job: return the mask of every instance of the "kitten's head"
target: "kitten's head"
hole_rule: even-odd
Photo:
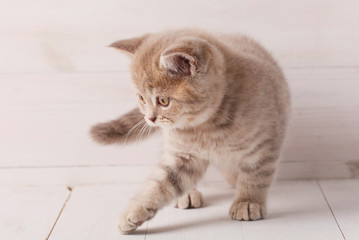
[[[209,120],[217,110],[222,100],[226,84],[223,76],[224,72],[223,57],[219,51],[203,37],[197,37],[192,34],[182,34],[178,32],[166,32],[157,34],[148,34],[137,38],[122,40],[113,43],[111,46],[124,51],[132,56],[133,61],[131,67],[134,90],[137,96],[140,110],[145,115],[145,119],[148,125],[171,128],[188,128],[197,126]]]

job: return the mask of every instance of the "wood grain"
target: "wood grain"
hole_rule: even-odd
[[[89,186],[75,187],[72,192],[71,198],[68,203],[55,227],[55,228],[51,235],[51,240],[75,239],[78,240],[100,240],[123,239],[145,239],[145,233],[146,225],[139,229],[137,234],[131,235],[121,235],[118,230],[116,225],[121,211],[125,209],[130,199],[135,192],[137,186],[129,185],[105,185]]]
[[[262,221],[240,222],[231,220],[227,215],[228,210],[234,195],[234,190],[221,184],[208,185],[201,187],[205,200],[205,206],[199,209],[181,210],[169,206],[160,211],[156,217],[142,226],[134,235],[119,236],[116,225],[120,212],[124,210],[131,196],[138,189],[139,185],[106,185],[75,187],[70,200],[54,230],[51,239],[67,239],[72,238],[80,240],[101,239],[159,239],[247,239],[251,240],[262,239],[320,239],[337,240],[343,238],[339,229],[316,182],[300,181],[284,181],[275,183],[269,194],[268,218]],[[326,229],[321,231],[318,229]]]
[[[147,177],[155,167],[155,165],[145,165],[141,164],[135,165],[119,165],[108,166],[72,166],[36,167],[14,168],[0,168],[0,186],[23,186],[24,184],[35,185],[66,185],[71,186],[94,184],[139,184],[144,182]],[[279,164],[278,169],[278,174],[277,179],[283,180],[290,179],[339,179],[357,177],[359,175],[353,175],[348,165],[343,163],[323,162],[312,163],[304,162],[284,162]],[[211,166],[202,180],[199,184],[214,183],[224,183],[224,179],[218,171]]]
[[[316,240],[328,239],[335,240],[344,239],[334,219],[328,206],[325,201],[316,181],[285,181],[281,182],[277,182],[270,191],[268,207],[269,214],[267,220],[255,222],[245,222],[243,225],[244,232],[246,239],[253,239],[257,240],[264,239],[318,239]]]
[[[330,206],[343,234],[347,240],[359,240],[359,231],[358,227],[359,221],[359,205],[358,201],[359,191],[359,179],[354,180],[348,180],[336,181],[332,180],[320,181],[320,185],[323,191]]]
[[[33,187],[29,186],[15,187],[10,187],[0,186],[0,239],[46,239],[50,232],[69,194],[69,192],[66,187]]]
[[[127,70],[128,59],[122,58],[114,50],[106,48],[111,42],[123,38],[127,38],[150,32],[171,28],[192,27],[206,28],[212,31],[239,32],[248,34],[261,41],[279,60],[281,64],[288,67],[309,66],[359,66],[359,32],[355,30],[359,21],[358,8],[358,1],[354,0],[332,0],[298,1],[292,2],[281,0],[275,2],[242,0],[238,1],[228,0],[224,1],[212,0],[205,4],[201,1],[186,0],[175,2],[157,0],[150,4],[144,0],[133,1],[91,0],[84,2],[80,0],[65,0],[58,3],[41,0],[33,4],[26,0],[1,1],[0,18],[0,30],[1,34],[0,45],[0,73],[8,73],[105,71]]]

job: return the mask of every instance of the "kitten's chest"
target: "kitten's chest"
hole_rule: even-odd
[[[227,133],[220,134],[211,132],[213,133],[208,133],[186,134],[168,135],[166,141],[166,147],[171,151],[177,151],[192,155],[198,158],[210,161],[216,165],[221,165],[230,162],[234,159],[238,159],[238,152],[234,154],[232,151],[229,151],[229,147],[231,144],[231,140]]]

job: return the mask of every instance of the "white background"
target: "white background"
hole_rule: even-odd
[[[116,40],[170,28],[197,27],[212,31],[235,32],[245,33],[260,41],[278,60],[283,67],[292,91],[293,111],[289,134],[280,166],[279,178],[346,178],[359,176],[359,2],[355,0],[252,1],[248,0],[168,1],[62,0],[36,0],[32,1],[18,0],[7,1],[0,0],[0,184],[42,184],[108,182],[129,182],[143,178],[157,161],[160,153],[161,141],[159,136],[146,142],[124,147],[115,146],[105,147],[93,143],[88,134],[89,127],[95,123],[117,117],[136,105],[136,101],[130,90],[130,79],[128,70],[129,58],[106,46]],[[213,179],[218,177],[211,169],[207,179]]]

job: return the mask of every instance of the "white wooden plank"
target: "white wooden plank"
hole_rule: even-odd
[[[113,51],[104,47],[116,39],[135,36],[143,33],[170,28],[189,27],[198,27],[229,32],[245,32],[260,40],[272,51],[285,66],[357,66],[359,62],[359,32],[355,31],[359,18],[357,11],[359,2],[355,0],[347,0],[344,5],[341,0],[307,0],[291,2],[280,0],[270,4],[263,0],[254,2],[249,0],[237,1],[232,0],[222,1],[213,0],[204,5],[202,1],[185,0],[177,2],[159,0],[150,3],[144,0],[134,1],[120,1],[108,0],[99,2],[94,0],[86,1],[86,7],[81,0],[50,2],[41,0],[33,4],[25,0],[1,1],[0,18],[0,31],[2,35],[0,47],[0,72],[37,72],[104,71],[126,69],[126,60]]]
[[[341,108],[345,106],[352,107],[358,107],[357,95],[356,91],[352,89],[358,86],[359,73],[357,67],[335,68],[324,67],[322,68],[284,68],[284,73],[289,82],[289,85],[292,91],[292,104],[294,109],[313,108]]]
[[[148,165],[120,165],[118,166],[93,166],[71,167],[43,167],[35,168],[31,167],[25,168],[4,168],[0,169],[0,185],[11,186],[20,186],[25,184],[34,185],[67,185],[71,186],[76,185],[92,184],[115,183],[141,183],[150,173],[154,166]]]
[[[234,190],[221,185],[200,188],[203,192],[206,203],[203,208],[192,210],[181,210],[170,207],[166,208],[161,212],[152,220],[148,224],[146,240],[154,239],[158,240],[165,239],[233,239],[260,240],[264,239],[268,240],[275,239],[316,239],[320,240],[325,239],[343,239],[340,232],[336,224],[316,182],[304,182],[287,181],[275,183],[269,194],[268,214],[268,218],[262,221],[244,222],[232,221],[226,216],[234,195]]]
[[[34,185],[67,185],[72,186],[76,185],[93,184],[130,183],[142,183],[156,165],[125,165],[97,166],[93,166],[45,167],[7,168],[0,168],[0,185],[10,186],[20,186],[25,184]],[[319,179],[342,178],[359,177],[358,169],[350,171],[352,165],[341,162],[336,163],[330,162],[311,163],[302,161],[304,162],[283,162],[279,164],[278,169],[279,172],[277,178],[282,180],[285,179]],[[225,181],[216,169],[210,167],[202,182],[206,183],[221,182]]]
[[[122,210],[123,210],[132,196],[138,188],[138,185],[99,185],[95,186],[91,186],[75,187],[72,192],[71,198],[68,202],[64,210],[51,235],[50,240],[76,239],[77,240],[94,240],[129,239],[145,239],[145,224],[138,230],[138,234],[132,235],[120,235],[117,226],[118,219]]]
[[[299,239],[324,240],[322,239],[335,240],[344,239],[330,211],[316,182],[314,181],[286,181],[282,182],[277,182],[273,187],[269,195],[268,220],[253,222],[245,222],[243,225],[245,239],[261,240],[262,239]]]
[[[277,167],[278,171],[278,178],[281,179],[338,179],[349,178],[354,177],[359,175],[355,171],[351,169],[352,162],[342,161],[324,161],[314,161],[280,162]],[[359,162],[354,162],[358,164]]]
[[[269,201],[269,214],[267,220],[250,222],[239,222],[230,220],[226,215],[235,191],[221,185],[201,187],[207,202],[204,207],[196,210],[183,210],[167,207],[158,213],[156,217],[148,223],[146,239],[217,239],[221,238],[230,239],[324,239],[343,239],[318,186],[315,182],[297,182],[290,181],[276,183],[270,192]],[[121,211],[126,207],[126,203],[134,192],[138,189],[138,185],[113,185],[103,186],[96,186],[76,187],[68,204],[54,230],[51,239],[67,239],[71,237],[78,239],[115,239],[119,237],[116,226],[117,219]],[[146,231],[144,226],[134,235],[123,236],[123,239],[134,238],[144,239]],[[325,229],[325,231],[318,230]]]
[[[357,68],[338,68],[334,69],[322,68],[314,69],[285,69],[285,73],[289,81],[292,92],[292,96],[293,110],[286,145],[283,156],[283,161],[356,161],[359,154],[359,113],[359,98],[357,94],[359,74]]]
[[[8,187],[0,186],[0,239],[8,240],[15,239],[45,239],[49,234],[68,196],[69,192],[66,187]]]
[[[244,222],[239,222],[230,220],[227,215],[233,196],[234,190],[218,186],[212,189],[205,188],[203,192],[205,197],[206,205],[204,208],[193,210],[181,210],[170,208],[166,208],[161,212],[154,219],[149,222],[148,226],[146,239],[154,239],[158,240],[165,239],[242,239],[250,240],[258,239],[273,239],[277,240],[296,239],[343,239],[332,215],[318,187],[315,182],[277,182],[273,187],[270,193],[268,207],[269,211],[268,218],[262,221]],[[319,228],[326,231],[318,231]]]
[[[357,147],[359,144],[359,107],[351,107],[344,104],[342,107],[312,108],[293,109],[291,122],[289,127],[283,154],[283,161],[354,161],[358,160],[359,148]],[[322,97],[318,93],[318,98]],[[327,101],[332,101],[328,97]]]
[[[148,222],[146,240],[179,239],[187,240],[198,239],[214,240],[215,239],[234,239],[238,240],[247,239],[243,235],[244,230],[240,222],[230,220],[227,215],[231,202],[234,197],[234,189],[232,189],[227,185],[222,184],[213,188],[207,187],[199,187],[199,190],[203,193],[205,203],[202,208],[185,210],[174,208],[173,206],[169,206],[160,211],[155,218]]]
[[[136,185],[104,185],[75,187],[69,200],[49,239],[145,239],[204,239],[217,239],[221,238],[230,239],[329,239],[343,239],[334,219],[320,190],[315,182],[292,181],[276,182],[269,193],[269,213],[268,218],[262,221],[246,222],[238,222],[228,219],[227,212],[234,194],[234,190],[219,184],[205,186],[201,188],[206,200],[204,208],[193,210],[181,210],[170,207],[163,209],[154,219],[149,222],[147,232],[145,225],[138,230],[136,234],[124,236],[120,236],[116,227],[118,216],[126,206],[130,198],[140,186]],[[11,206],[24,216],[24,212],[29,211],[23,209],[24,199],[32,206],[29,215],[37,218],[29,222],[37,225],[31,230],[35,231],[42,222],[50,222],[45,218],[39,218],[38,204],[43,209],[49,205],[48,188],[45,194],[48,198],[43,198],[42,191],[38,191],[35,198],[25,194],[22,188],[20,197],[11,197],[21,200],[20,208],[13,201]],[[31,233],[24,235],[19,235],[15,238],[10,238],[6,235],[1,239],[39,239],[38,235]],[[5,216],[8,223],[13,219],[19,220],[18,217],[14,217],[8,207],[3,207],[2,213],[10,213],[0,216]],[[358,195],[355,188],[358,182],[344,185],[348,189],[355,189],[354,193],[351,191],[345,196],[354,197]],[[9,196],[17,196],[13,193],[1,197],[2,201],[9,200]],[[12,187],[2,191],[8,193],[17,189]],[[355,212],[349,222],[358,220]],[[326,189],[322,183],[324,191],[329,199]],[[335,197],[339,196],[338,191],[334,191]],[[0,227],[9,226],[1,222]],[[0,231],[1,235],[7,231]],[[344,184],[336,186],[341,188]],[[62,198],[55,195],[56,199]],[[5,203],[0,206],[8,206]],[[348,201],[346,203],[357,203]]]
[[[90,127],[96,123],[113,119],[132,108],[136,105],[135,99],[129,88],[130,83],[127,72],[122,74],[54,74],[32,75],[0,75],[0,129],[2,133],[0,137],[0,166],[32,166],[94,165],[141,163],[157,162],[159,154],[161,141],[151,141],[127,146],[122,148],[117,146],[104,147],[93,142],[89,134]],[[135,152],[144,154],[140,156]]]
[[[157,139],[138,145],[127,146],[123,148],[116,147],[103,147],[92,142],[88,134],[89,127],[95,123],[113,118],[125,112],[136,105],[135,100],[130,90],[129,74],[127,73],[68,74],[16,75],[0,75],[0,110],[1,120],[0,152],[1,166],[44,166],[65,165],[131,164],[135,163],[152,164],[157,162],[161,143]],[[355,87],[358,83],[359,73],[355,68],[343,69],[304,69],[286,69],[293,96],[293,111],[291,124],[283,157],[283,162],[294,161],[356,161],[359,154],[359,109],[357,92]],[[144,153],[139,157],[138,152]]]
[[[328,202],[339,225],[344,235],[346,240],[359,240],[359,204],[358,200],[359,196],[359,179],[352,179],[350,180],[335,180],[320,181],[320,185],[322,188]]]

